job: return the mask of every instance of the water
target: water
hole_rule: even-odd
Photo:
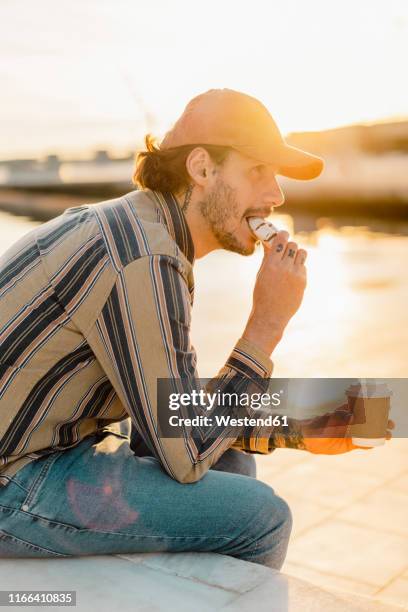
[[[308,251],[308,284],[301,308],[289,324],[282,340],[274,353],[274,377],[408,377],[408,225],[371,221],[368,227],[347,219],[320,221],[317,229],[312,218],[305,216],[294,219],[287,215],[275,215],[274,222],[278,227],[288,229],[296,241]],[[196,295],[193,314],[192,341],[198,353],[198,368],[201,377],[210,377],[216,374],[225,361],[232,347],[243,331],[251,306],[253,285],[262,256],[260,248],[252,257],[244,257],[221,251],[216,251],[195,264]],[[0,252],[4,250],[38,222],[0,212]]]
[[[297,242],[308,251],[308,284],[302,306],[287,326],[285,335],[273,354],[274,376],[291,377],[407,377],[408,373],[408,225],[388,223],[384,232],[384,224],[371,223],[372,229],[354,225],[355,221],[345,219],[337,226],[329,220],[312,230],[313,221],[306,216],[295,223],[292,217],[277,215],[272,218],[277,226],[288,230]],[[260,250],[249,258],[217,250],[195,265],[196,297],[193,319],[193,343],[197,350],[200,376],[212,376],[225,360],[244,327],[251,308],[253,284],[263,255]]]

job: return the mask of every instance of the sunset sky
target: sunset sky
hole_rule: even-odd
[[[408,92],[406,80],[406,59],[408,55],[408,0],[250,0],[206,0],[202,2],[172,0],[2,0],[0,4],[0,76],[1,82],[0,157],[39,155],[49,152],[80,153],[96,147],[106,148],[135,147],[148,129],[161,136],[177,117],[191,97],[212,87],[228,87],[244,91],[261,99],[273,114],[283,132],[326,128],[350,123],[408,116]]]

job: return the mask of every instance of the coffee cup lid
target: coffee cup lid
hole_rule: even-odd
[[[366,383],[360,382],[350,385],[346,392],[347,395],[353,397],[357,397],[380,398],[392,396],[392,392],[386,383],[378,383],[374,382],[368,382]]]

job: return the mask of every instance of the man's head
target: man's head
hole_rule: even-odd
[[[218,248],[234,251],[246,255],[253,253],[256,242],[245,219],[250,216],[268,216],[274,207],[283,204],[284,198],[276,179],[277,174],[303,179],[315,178],[321,172],[323,165],[322,159],[286,144],[269,112],[258,100],[239,92],[225,89],[209,91],[193,99],[174,126],[166,135],[159,147],[155,146],[151,138],[146,138],[146,151],[139,153],[133,181],[140,186],[160,191],[171,191],[181,203],[191,230],[195,245],[202,254]]]

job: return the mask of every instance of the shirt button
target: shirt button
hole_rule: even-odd
[[[27,511],[28,511],[29,507],[27,504],[25,504],[22,506],[22,510]]]

